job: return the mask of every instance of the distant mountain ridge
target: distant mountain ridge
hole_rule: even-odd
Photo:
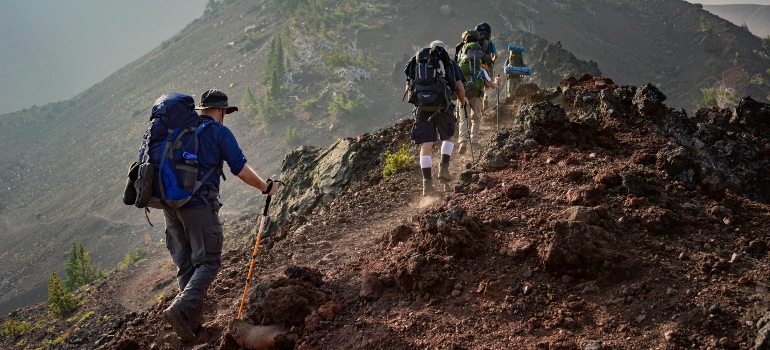
[[[770,36],[770,6],[764,5],[752,5],[742,4],[740,5],[704,5],[704,9],[731,22],[736,25],[741,26],[745,24],[753,34],[761,38]]]

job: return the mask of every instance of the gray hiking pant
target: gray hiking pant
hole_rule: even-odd
[[[522,80],[521,76],[508,74],[506,79],[507,81],[507,96],[505,97],[512,95],[516,87],[521,84]]]
[[[203,300],[209,287],[215,278],[221,266],[221,255],[223,239],[223,230],[218,218],[218,212],[210,206],[199,208],[185,208],[174,210],[164,210],[166,222],[166,245],[178,270],[177,277],[180,292],[173,303],[193,324],[201,321]]]

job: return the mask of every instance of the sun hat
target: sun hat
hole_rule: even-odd
[[[219,90],[215,89],[210,89],[202,94],[200,104],[194,108],[199,110],[209,108],[222,108],[226,109],[226,114],[229,114],[238,111],[238,107],[229,105],[227,95],[223,92]]]

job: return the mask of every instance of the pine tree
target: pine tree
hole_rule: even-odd
[[[70,293],[67,292],[62,286],[62,281],[54,271],[50,277],[48,288],[48,294],[49,308],[51,313],[56,316],[65,315],[73,311],[77,304],[75,300]]]
[[[272,77],[269,83],[267,93],[267,100],[276,100],[280,98],[283,92],[282,90],[280,81],[278,77],[278,72],[273,72]]]
[[[84,285],[104,276],[104,272],[101,268],[94,265],[90,253],[84,250],[82,243],[78,246],[74,241],[65,267],[65,274],[67,278],[64,282],[65,287],[68,291],[72,291],[83,285]]]
[[[246,111],[253,111],[257,106],[257,100],[254,95],[250,89],[250,87],[247,87],[246,92],[244,96],[241,101],[241,105],[243,110]]]
[[[280,35],[278,36],[271,41],[270,51],[268,55],[267,66],[265,71],[265,75],[262,80],[263,84],[269,84],[274,72],[276,73],[279,81],[283,81],[286,71],[284,64],[284,56],[282,43]]]

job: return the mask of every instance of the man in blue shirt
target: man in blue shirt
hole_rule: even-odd
[[[223,162],[227,163],[232,173],[246,183],[270,196],[276,193],[278,186],[273,184],[272,180],[263,181],[249,165],[233,134],[223,123],[225,115],[237,111],[237,107],[229,105],[227,97],[222,91],[212,89],[203,93],[198,108],[202,122],[212,122],[199,136],[199,152],[198,156],[199,168],[198,180],[213,167],[218,167],[217,175],[207,179],[189,202],[176,210],[164,209],[166,225],[166,245],[178,270],[177,277],[180,292],[164,312],[164,317],[183,341],[191,341],[195,339],[195,333],[203,323],[203,300],[221,265],[221,254],[223,239],[223,229],[218,217],[218,211],[221,206],[218,200],[219,188],[219,175],[225,176],[222,172]]]

